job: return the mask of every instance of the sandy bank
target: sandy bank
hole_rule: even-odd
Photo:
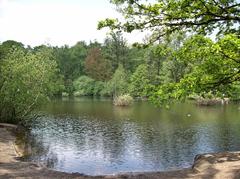
[[[91,178],[117,178],[150,179],[180,179],[184,178],[191,179],[229,179],[240,179],[240,152],[231,152],[199,155],[195,157],[195,160],[192,168],[175,171],[161,172],[137,173],[130,173],[113,176],[95,176],[97,177],[86,176],[76,173],[77,174],[72,174],[61,172],[51,170],[37,165],[33,163],[26,162],[22,162],[17,160],[18,154],[16,151],[14,146],[15,142],[15,135],[10,131],[14,129],[14,126],[2,127],[5,126],[0,124],[0,178],[6,179],[9,178],[29,178],[27,179],[36,178],[76,178],[82,179]]]

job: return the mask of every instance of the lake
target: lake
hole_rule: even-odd
[[[79,98],[73,100],[67,99],[55,100],[38,110],[44,115],[31,124],[31,130],[28,140],[32,152],[24,158],[25,160],[44,164],[48,167],[59,171],[72,172],[77,172],[91,175],[112,174],[127,172],[160,171],[173,170],[191,166],[195,155],[203,153],[240,150],[240,115],[239,105],[235,104],[223,105],[207,107],[197,106],[190,102],[173,104],[170,109],[158,108],[147,102],[135,102],[131,107],[119,107],[113,106],[111,100],[107,99]]]

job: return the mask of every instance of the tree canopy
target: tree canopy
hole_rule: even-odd
[[[111,0],[111,2],[117,6],[118,11],[122,13],[124,17],[125,21],[121,22],[117,19],[108,18],[99,22],[98,27],[100,29],[104,27],[109,27],[112,29],[118,29],[122,31],[128,32],[132,32],[134,30],[148,30],[152,32],[151,42],[156,40],[165,35],[167,35],[176,31],[189,31],[196,32],[204,34],[210,34],[214,31],[217,31],[218,34],[235,33],[239,34],[240,28],[239,29],[240,17],[240,5],[239,1],[235,0],[197,0],[193,1],[189,0],[174,0],[152,1],[151,2],[139,0]]]
[[[170,99],[184,99],[188,96],[192,94],[196,94],[202,96],[208,93],[214,94],[214,96],[222,97],[231,97],[234,85],[239,83],[240,77],[240,68],[239,64],[240,50],[239,52],[240,43],[239,39],[234,35],[227,35],[216,42],[214,42],[209,38],[204,37],[200,35],[197,35],[190,38],[185,42],[183,46],[179,51],[179,55],[180,61],[184,61],[188,72],[181,78],[179,82],[175,83],[176,82],[166,83],[157,87],[158,90],[152,96],[152,100],[158,104],[166,101]]]
[[[152,92],[151,99],[158,104],[171,99],[183,99],[192,94],[202,95],[210,92],[217,96],[227,95],[231,96],[231,89],[239,80],[240,44],[239,40],[240,30],[240,2],[237,0],[198,0],[194,1],[186,0],[172,0],[154,1],[132,0],[111,0],[111,3],[115,4],[118,10],[124,17],[123,21],[108,18],[98,23],[98,29],[108,27],[112,30],[117,30],[127,32],[131,32],[135,30],[146,31],[152,32],[148,44],[151,48],[155,44],[159,43],[159,47],[148,55],[151,63],[155,62],[154,67],[157,66],[157,70],[159,78],[154,90]],[[170,43],[165,43],[166,39],[174,33],[187,33],[190,37],[186,41],[182,39],[182,45],[175,37],[176,42],[174,47],[174,39],[170,39]],[[174,80],[162,81],[160,71],[164,71],[174,78]],[[205,36],[217,33],[217,41],[215,42]],[[155,60],[150,56],[155,57],[152,55],[156,55]],[[160,64],[161,57],[163,61]],[[166,74],[164,78],[166,80]]]

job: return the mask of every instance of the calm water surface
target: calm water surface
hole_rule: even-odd
[[[61,171],[72,172],[76,172],[93,175],[140,171],[158,171],[171,170],[191,166],[195,154],[211,152],[240,150],[240,115],[239,105],[233,104],[227,106],[201,107],[188,103],[172,105],[170,109],[159,109],[146,102],[136,102],[130,107],[119,107],[113,106],[110,100],[82,98],[73,100],[56,100],[45,106],[40,111],[46,115],[32,124],[29,142],[30,141],[32,152],[26,159],[32,161],[42,163],[51,168]]]

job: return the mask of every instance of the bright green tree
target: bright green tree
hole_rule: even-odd
[[[111,63],[113,72],[117,69],[119,64],[122,64],[125,69],[129,69],[130,67],[130,61],[128,57],[129,49],[127,46],[127,41],[125,40],[120,32],[111,32],[107,37],[104,42],[104,46],[103,51],[104,51],[104,55]]]
[[[170,83],[159,86],[157,91],[152,97],[153,101],[157,103],[161,103],[170,99],[183,99],[190,95],[194,93],[203,96],[208,93],[210,93],[216,96],[221,97],[227,96],[230,97],[233,95],[231,92],[234,85],[239,83],[240,75],[240,63],[239,59],[240,53],[240,42],[239,38],[235,35],[228,35],[222,38],[218,41],[214,42],[210,39],[199,35],[193,37],[186,41],[184,45],[181,50],[182,58],[187,64],[189,71],[178,83]]]
[[[34,109],[51,95],[57,89],[55,80],[56,78],[57,67],[56,63],[52,58],[52,52],[47,49],[43,49],[35,53],[31,52],[27,52],[19,48],[13,46],[8,52],[8,54],[1,59],[0,70],[0,121],[18,122],[26,118]]]
[[[94,94],[94,90],[95,80],[87,76],[81,76],[76,80],[74,82],[74,86],[75,90],[74,95],[77,96],[92,96]]]
[[[126,94],[128,91],[128,76],[126,71],[123,67],[122,65],[118,65],[120,66],[117,68],[110,81],[107,82],[105,86],[105,89],[103,89],[102,94],[105,95],[114,96],[118,96],[124,94]]]
[[[187,61],[180,59],[181,55],[184,60],[184,54],[182,54],[180,50],[181,50],[183,44],[186,38],[186,35],[183,33],[174,33],[172,34],[166,38],[165,39],[165,43],[164,41],[167,50],[167,54],[168,54],[165,59],[166,60],[162,62],[162,69],[161,77],[162,83],[177,82],[181,81],[180,80],[189,70],[186,65]]]
[[[148,74],[148,69],[147,65],[143,64],[141,65],[139,65],[135,72],[132,75],[130,79],[130,81],[129,90],[131,95],[134,96],[140,97],[144,97],[148,96],[148,89],[150,86],[151,82]]]

